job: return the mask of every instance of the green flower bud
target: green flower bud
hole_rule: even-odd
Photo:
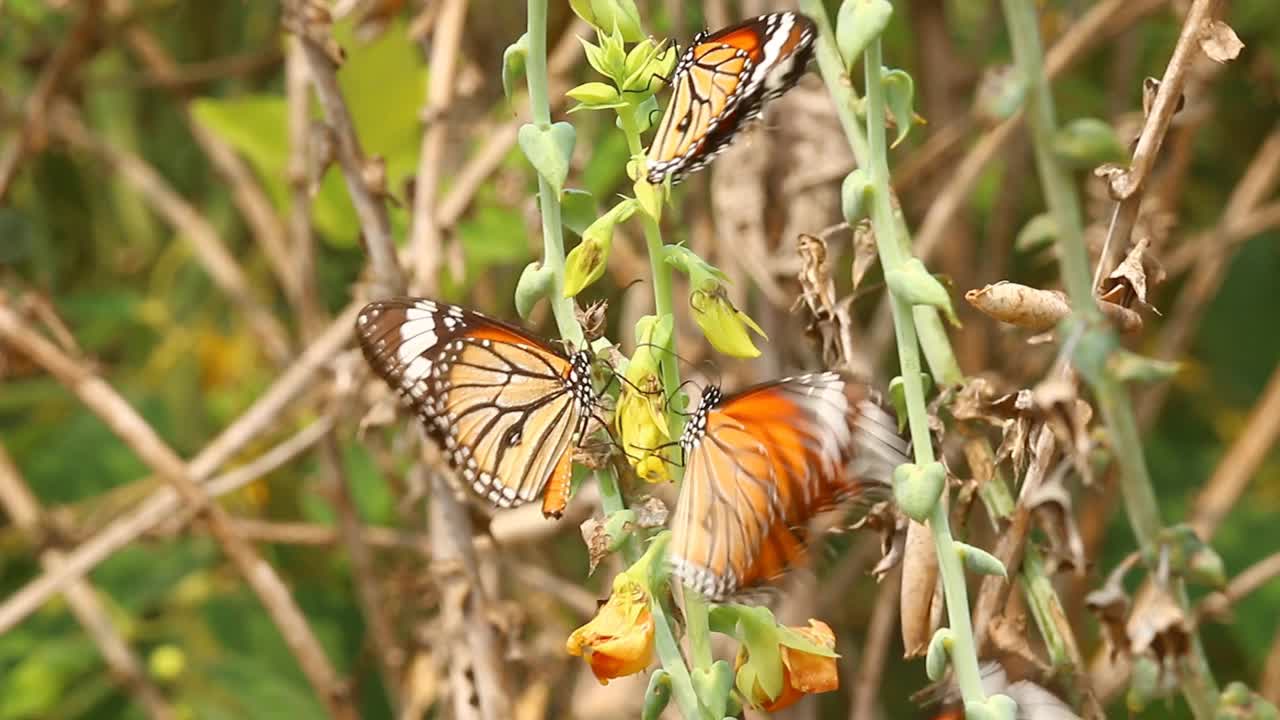
[[[881,35],[888,24],[893,12],[892,4],[887,0],[848,0],[840,5],[837,18],[836,40],[838,49],[847,69],[852,69],[857,60],[872,40]]]
[[[868,214],[868,202],[875,190],[868,174],[863,168],[856,168],[845,177],[841,189],[841,197],[842,211],[846,222],[851,226],[856,224]]]
[[[748,358],[758,357],[761,353],[752,341],[748,330],[752,330],[767,340],[767,336],[754,320],[736,308],[729,300],[723,284],[716,282],[694,290],[689,298],[695,321],[707,339],[717,351],[733,357]]]
[[[895,499],[900,509],[913,520],[923,523],[931,516],[946,485],[946,471],[941,462],[935,462],[922,466],[911,463],[900,464],[893,472],[893,486]]]
[[[504,92],[508,102],[511,102],[516,83],[525,72],[528,50],[528,35],[523,33],[520,38],[505,49],[503,56],[502,81]]]
[[[651,674],[648,686],[645,693],[641,720],[658,720],[669,703],[672,692],[672,684],[669,673],[664,669],[658,668]]]
[[[627,42],[637,42],[646,37],[640,22],[640,15],[634,0],[569,0],[574,13],[602,32],[612,32],[615,28]]]
[[[518,281],[515,294],[515,303],[517,311],[520,317],[527,320],[537,302],[544,297],[550,294],[554,281],[554,274],[551,268],[545,267],[537,260],[528,264],[522,273]]]
[[[182,649],[172,644],[165,644],[157,647],[148,655],[148,668],[152,676],[162,681],[169,682],[176,680],[181,676],[186,668],[186,655]]]
[[[633,47],[628,53],[624,64],[625,80],[621,88],[627,92],[657,91],[662,85],[653,83],[655,79],[661,80],[669,77],[678,59],[678,53],[665,42],[659,45],[647,38]]]
[[[617,223],[624,221],[633,214],[637,206],[635,200],[627,199],[619,203],[607,213],[596,220],[582,232],[582,242],[569,253],[566,260],[564,296],[568,298],[574,297],[586,287],[600,278],[604,273],[611,248],[613,232]]]
[[[895,296],[911,305],[927,305],[935,307],[945,314],[952,325],[959,327],[960,323],[952,305],[950,295],[944,286],[929,272],[918,258],[910,258],[899,268],[885,272],[886,283]]]
[[[926,658],[926,675],[932,681],[937,682],[942,679],[946,671],[953,639],[952,631],[948,628],[939,628],[932,637],[927,649]]]
[[[889,70],[885,69],[881,77],[881,83],[884,89],[886,105],[893,115],[893,119],[896,126],[896,135],[894,141],[890,147],[894,148],[906,138],[916,118],[913,108],[914,92],[914,82],[911,76],[903,70],[897,69]]]

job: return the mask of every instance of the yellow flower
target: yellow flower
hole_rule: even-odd
[[[658,372],[662,350],[669,342],[673,326],[671,316],[665,316],[661,321],[649,315],[637,322],[637,347],[628,363],[620,396],[616,407],[615,418],[622,447],[637,475],[649,483],[667,482],[670,478],[666,461],[656,450],[668,444],[671,438],[665,411],[666,400]]]
[[[706,283],[705,287],[694,290],[690,297],[694,318],[706,338],[718,352],[735,357],[748,358],[758,357],[761,353],[752,340],[748,329],[768,339],[762,329],[748,316],[731,303],[722,283]]]
[[[783,674],[782,691],[773,699],[764,690],[758,681],[754,683],[749,699],[753,705],[768,712],[774,712],[793,704],[806,694],[816,694],[838,689],[839,683],[835,656],[815,654],[789,645],[784,642],[779,643]],[[821,621],[810,619],[808,627],[793,627],[788,629],[820,648],[834,650],[836,640],[830,627]],[[749,660],[744,646],[739,652],[735,665],[735,670],[739,669]]]
[[[607,684],[608,680],[641,672],[650,664],[653,656],[655,624],[649,604],[649,594],[644,585],[629,573],[623,572],[615,578],[609,599],[598,611],[594,618],[571,634],[566,643],[566,649],[569,654],[583,657],[602,684]]]

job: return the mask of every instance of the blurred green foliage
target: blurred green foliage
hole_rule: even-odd
[[[104,375],[184,458],[193,455],[255,399],[276,375],[238,315],[212,285],[180,236],[149,211],[130,186],[95,159],[56,145],[32,157],[0,212],[0,282],[8,289],[45,293]],[[136,652],[164,677],[158,681],[184,714],[201,718],[320,717],[322,709],[257,601],[204,537],[144,541],[112,556],[91,577]],[[1274,313],[1280,302],[1280,232],[1253,237],[1232,260],[1223,289],[1210,301],[1184,372],[1149,440],[1148,453],[1166,519],[1181,518],[1241,425],[1280,357]],[[150,0],[134,3],[132,20],[151,30],[181,65],[245,54],[277,54],[255,71],[199,83],[191,110],[246,157],[282,213],[288,211],[288,153],[277,3]],[[77,518],[110,518],[154,488],[145,466],[64,388],[39,374],[0,379],[0,438],[43,503],[73,508]],[[141,155],[214,222],[256,286],[274,288],[270,273],[221,182],[189,135],[176,97],[152,82],[111,26],[77,77],[75,92],[90,128]],[[1217,221],[1227,195],[1279,114],[1280,27],[1272,0],[1238,0],[1229,17],[1248,48],[1244,57],[1212,82],[1213,116],[1200,130],[1179,213],[1182,228],[1205,228]],[[58,599],[0,638],[0,719],[142,717],[113,683],[95,647]],[[399,198],[416,167],[427,66],[403,19],[370,43],[355,40],[350,22],[339,23],[337,37],[349,56],[339,76],[366,152],[386,158],[388,189]],[[287,578],[339,670],[351,674],[366,717],[389,717],[343,553],[271,546],[263,549]],[[490,181],[455,229],[464,259],[462,276],[444,276],[444,293],[509,317],[515,280],[538,246],[510,189]],[[73,19],[40,0],[0,2],[0,106],[5,144],[42,64],[67,36]],[[364,263],[357,224],[339,171],[332,167],[319,185],[312,212],[320,239],[316,282],[327,309],[343,307]],[[1208,624],[1202,630],[1219,681],[1255,682],[1275,634],[1280,584],[1273,583],[1238,604],[1231,625]],[[1280,548],[1280,459],[1274,451],[1213,541],[1232,574]],[[576,232],[626,184],[624,138],[596,114],[573,115],[585,153],[568,182],[585,189],[565,221]],[[305,459],[269,476],[227,499],[240,512],[281,520],[333,521],[318,463]],[[343,458],[362,518],[373,524],[396,525],[401,490],[360,445],[351,422],[342,432]],[[1008,58],[1006,42],[983,3],[945,2],[952,39],[973,67]],[[1062,118],[1107,117],[1110,52],[1096,52],[1054,86]],[[31,544],[8,525],[0,524],[0,597],[11,594],[39,572]],[[1159,75],[1178,29],[1163,13],[1122,37],[1137,48],[1140,74]],[[483,76],[481,88],[458,113],[508,119],[512,111],[500,91],[500,57],[469,57]],[[981,229],[1007,192],[1008,164],[996,161],[984,174],[967,210]],[[919,664],[895,663],[886,675],[883,697],[892,717],[908,716],[906,697],[924,681]],[[886,56],[912,72],[919,92],[931,79],[918,73],[913,27],[895,20],[886,39]],[[687,38],[701,19],[695,7],[687,8],[679,29],[652,3],[641,3],[650,31]],[[1121,513],[1115,516],[1095,576],[1132,550],[1132,537]],[[581,542],[563,536],[551,553],[573,569],[583,567]],[[1046,32],[1088,3],[1060,0],[1046,3]],[[862,583],[839,621],[865,617],[874,594]],[[245,450],[248,459],[302,425],[293,417]],[[514,12],[508,0],[475,0],[472,17]],[[1033,183],[1016,201],[1027,219],[1043,209]],[[1015,271],[1048,278],[1054,269],[1015,257]],[[403,237],[408,214],[404,203],[391,209],[396,236]],[[1148,709],[1144,718],[1184,717],[1176,704]],[[524,167],[515,149],[503,165],[508,176]],[[470,40],[500,49],[516,37]],[[837,713],[844,697],[822,697],[822,707]],[[676,211],[673,241],[689,233]],[[524,173],[524,198],[532,197],[533,177]],[[467,135],[465,153],[486,139]],[[926,127],[903,144],[923,143]],[[1139,104],[1136,81],[1126,104]],[[268,299],[285,316],[282,296]],[[862,641],[843,637],[842,652]],[[485,293],[472,292],[483,276]]]

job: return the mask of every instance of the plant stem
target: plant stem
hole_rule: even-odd
[[[706,717],[693,685],[678,644],[671,629],[672,625],[659,596],[655,594],[650,601],[651,609],[655,622],[655,647],[662,665],[671,676],[673,692],[685,720],[693,720]]]
[[[1075,313],[1082,319],[1079,347],[1093,351],[1087,363],[1076,357],[1081,373],[1090,383],[1110,434],[1110,443],[1120,468],[1120,484],[1128,516],[1140,549],[1154,547],[1163,524],[1146,463],[1136,421],[1127,389],[1106,369],[1106,355],[1117,345],[1112,332],[1102,321],[1094,301],[1088,257],[1083,238],[1081,211],[1071,176],[1052,151],[1052,143],[1057,130],[1056,113],[1044,70],[1036,12],[1032,0],[1002,0],[1016,64],[1028,87],[1028,123],[1031,130],[1038,172],[1046,199],[1058,229],[1061,273]],[[1198,720],[1213,717],[1218,692],[1197,633],[1192,632],[1188,679],[1183,684],[1183,694]],[[1172,591],[1186,611],[1187,597],[1181,580],[1174,580]]]
[[[868,164],[864,164],[874,188],[871,214],[881,264],[886,273],[899,269],[909,258],[892,205],[885,130],[885,99],[881,82],[882,60],[880,39],[876,38],[868,46],[863,60],[865,69]],[[979,703],[985,700],[974,644],[963,568],[949,528],[947,494],[945,489],[928,522],[935,544],[953,641],[950,654],[957,682],[966,703]],[[935,462],[921,377],[920,348],[912,306],[891,292],[890,297],[910,430],[917,465],[924,466]]]

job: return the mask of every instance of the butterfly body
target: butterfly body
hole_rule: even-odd
[[[695,37],[678,62],[672,74],[673,94],[648,154],[648,180],[655,185],[670,176],[676,181],[706,165],[729,144],[743,125],[760,114],[766,102],[784,93],[795,85],[812,55],[816,29],[811,20],[793,11],[765,15],[713,33],[702,32]]]
[[[721,601],[768,583],[803,561],[808,545],[807,526],[814,517],[883,484],[894,466],[905,461],[906,443],[897,435],[895,421],[884,411],[866,386],[833,371],[786,378],[726,396],[716,387],[707,388],[680,441],[685,458],[685,477],[674,516],[670,558],[674,575],[712,600]]]
[[[516,327],[460,307],[423,298],[394,298],[369,303],[356,318],[357,334],[367,361],[421,419],[427,433],[441,445],[449,462],[470,489],[500,508],[514,507],[542,497],[545,515],[558,516],[568,500],[572,450],[583,443],[597,398],[591,383],[591,356],[585,350],[568,355]]]

